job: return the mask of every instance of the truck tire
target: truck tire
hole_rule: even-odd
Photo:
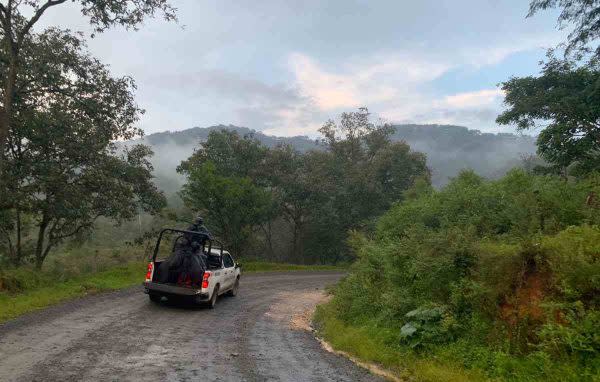
[[[211,298],[208,303],[208,308],[210,309],[214,309],[215,306],[217,301],[219,290],[219,285],[216,285],[213,291]]]
[[[161,301],[162,297],[162,296],[153,293],[149,293],[148,295],[151,302],[155,303],[159,303]]]
[[[239,278],[237,278],[232,289],[227,292],[227,295],[233,297],[234,297],[238,294],[239,286]]]

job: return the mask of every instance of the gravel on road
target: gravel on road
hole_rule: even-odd
[[[30,314],[0,325],[0,381],[382,381],[347,359],[325,351],[307,328],[308,313],[324,298],[323,290],[325,286],[336,282],[343,274],[332,272],[279,272],[243,275],[238,297],[220,297],[214,310],[182,304],[151,303],[140,286],[116,292],[86,297]]]

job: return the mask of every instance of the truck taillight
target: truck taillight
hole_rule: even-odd
[[[206,271],[205,273],[204,271],[202,283],[202,288],[208,288],[209,284],[209,279],[211,275],[211,272]]]
[[[147,267],[147,270],[145,280],[146,282],[150,282],[152,280],[153,270],[153,262],[150,262]]]

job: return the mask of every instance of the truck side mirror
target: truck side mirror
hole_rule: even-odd
[[[242,264],[238,262],[238,263],[235,264],[235,268],[241,268]]]

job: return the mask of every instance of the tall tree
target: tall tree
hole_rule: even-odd
[[[376,215],[388,208],[391,203],[401,199],[403,190],[411,186],[415,178],[423,176],[429,177],[429,171],[426,166],[426,159],[423,154],[411,152],[410,147],[403,142],[392,143],[389,138],[395,129],[387,123],[375,124],[370,121],[370,115],[367,108],[361,108],[356,112],[342,113],[339,124],[329,120],[319,131],[325,136],[324,142],[328,151],[333,154],[333,164],[331,177],[337,184],[336,189],[342,193],[336,200],[346,211],[345,216],[351,221],[357,222],[367,217]]]
[[[268,149],[250,135],[241,138],[235,131],[223,130],[211,132],[206,141],[201,144],[189,158],[181,163],[177,170],[188,178],[181,194],[187,206],[207,216],[209,226],[236,254],[247,253],[255,229],[272,217],[274,211],[270,194],[261,187],[265,185],[262,176]]]
[[[32,257],[39,268],[51,249],[67,238],[91,228],[97,218],[103,216],[119,220],[132,218],[140,209],[156,213],[165,203],[164,197],[152,183],[152,168],[147,158],[152,153],[148,147],[139,145],[119,153],[114,142],[141,135],[141,131],[134,126],[142,111],[133,100],[134,82],[129,78],[113,78],[106,67],[85,52],[85,46],[80,37],[52,28],[42,34],[28,37],[22,51],[28,53],[23,61],[27,63],[15,84],[15,116],[7,142],[7,167],[5,174],[11,185],[12,235],[17,235],[13,242],[34,241]],[[31,238],[23,228],[24,216],[37,231]],[[18,263],[24,255],[18,243],[14,261]]]
[[[240,137],[234,132],[223,131],[213,132],[195,153],[180,165],[179,170],[189,178],[182,195],[189,206],[207,214],[218,232],[231,245],[243,248],[241,243],[248,242],[253,229],[262,222],[268,224],[274,221],[289,223],[276,227],[277,237],[292,241],[284,247],[292,248],[287,258],[296,262],[336,262],[346,255],[347,230],[360,228],[369,220],[403,197],[404,191],[412,186],[416,179],[429,182],[429,171],[425,164],[425,156],[411,151],[404,142],[391,143],[389,137],[394,128],[386,124],[372,124],[367,109],[361,109],[354,113],[344,113],[339,124],[329,121],[322,128],[324,149],[300,153],[289,146],[265,147],[251,137]],[[267,226],[263,233],[270,243],[272,233]]]
[[[409,146],[402,142],[392,143],[389,138],[395,129],[387,123],[373,124],[367,108],[360,108],[357,112],[342,113],[339,123],[330,120],[320,129],[327,152],[323,155],[312,155],[310,161],[313,184],[320,184],[323,193],[312,193],[313,206],[310,233],[312,239],[309,244],[312,253],[322,254],[331,261],[338,261],[346,252],[346,237],[349,230],[362,228],[374,217],[378,216],[395,202],[401,200],[405,191],[418,179],[430,182],[430,175],[424,154],[412,152]]]
[[[213,163],[216,167],[217,171],[228,176],[250,177],[255,179],[261,171],[267,152],[267,148],[261,145],[261,143],[251,135],[241,137],[234,131],[222,129],[217,131],[212,131],[205,142],[200,145],[189,158],[181,163],[177,170],[179,173],[184,173],[209,161]]]
[[[393,126],[387,123],[376,125],[370,121],[370,114],[367,108],[363,107],[356,112],[345,112],[341,114],[339,124],[331,120],[327,121],[318,131],[324,136],[322,140],[329,150],[335,153],[338,158],[353,162],[357,162],[365,158],[366,156],[371,157],[381,148],[389,143],[389,137],[394,131]]]
[[[4,175],[6,148],[7,140],[14,123],[16,95],[16,85],[18,78],[26,67],[24,53],[24,48],[26,41],[31,35],[34,27],[49,9],[64,4],[68,0],[9,0],[0,2],[0,47],[2,58],[0,64],[3,68],[0,116],[0,204],[9,204],[5,194],[7,186]],[[175,9],[165,0],[74,0],[84,17],[88,19],[95,33],[102,32],[111,27],[118,25],[135,29],[142,23],[145,18],[160,13],[168,20],[175,20]]]
[[[570,165],[576,165],[580,170],[587,171],[600,168],[600,66],[592,63],[577,68],[573,62],[552,59],[544,65],[540,77],[513,78],[501,85],[506,94],[504,103],[510,107],[497,118],[499,124],[516,124],[519,129],[524,130],[538,127],[542,128],[537,140],[539,153],[545,160],[554,165],[565,175]]]
[[[585,172],[600,168],[600,65],[600,50],[596,42],[600,35],[600,0],[533,0],[530,4],[529,17],[540,11],[558,7],[561,11],[558,21],[560,29],[573,26],[565,44],[565,58],[561,60],[556,57],[553,51],[548,52],[548,61],[543,64],[541,74],[536,77],[512,78],[501,85],[506,94],[505,103],[509,108],[497,117],[497,122],[501,124],[516,124],[518,129],[524,130],[541,127],[541,131],[537,139],[538,153],[553,166],[543,171],[559,172],[566,176],[573,166],[576,170]]]
[[[302,261],[302,236],[304,227],[307,222],[310,212],[311,195],[317,186],[311,181],[306,164],[306,155],[301,154],[288,145],[284,145],[269,150],[266,162],[264,177],[278,205],[278,210],[286,221],[291,225],[292,237],[292,258],[296,261]]]
[[[203,214],[209,222],[209,228],[238,256],[249,253],[248,249],[254,229],[269,217],[270,207],[270,195],[261,188],[254,185],[250,178],[246,177],[227,176],[218,172],[217,167],[213,162],[207,161],[186,171],[187,182],[183,187],[181,194],[186,204],[191,208]]]

